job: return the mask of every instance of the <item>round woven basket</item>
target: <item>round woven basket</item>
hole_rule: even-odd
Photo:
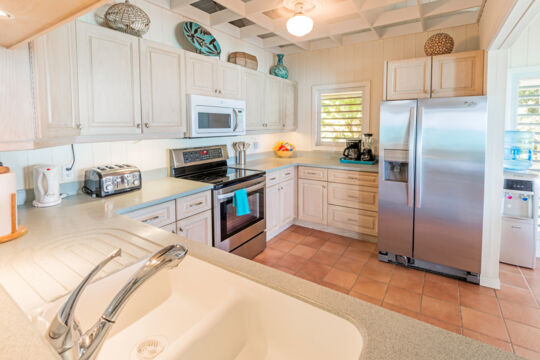
[[[104,16],[106,24],[113,29],[126,33],[140,37],[146,33],[149,29],[150,23],[151,22],[149,17],[143,10],[132,4],[127,0],[123,3],[115,4],[109,7]]]
[[[444,33],[437,33],[428,38],[425,44],[424,49],[426,55],[429,56],[441,55],[445,54],[449,54],[453,51],[454,45],[454,41],[452,37],[448,34]]]

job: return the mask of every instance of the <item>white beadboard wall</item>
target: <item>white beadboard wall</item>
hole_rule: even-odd
[[[473,24],[429,32],[406,35],[398,37],[342,46],[335,48],[325,49],[294,54],[285,57],[285,65],[289,68],[290,78],[298,83],[298,112],[299,126],[294,140],[297,147],[303,150],[309,150],[319,148],[313,145],[312,136],[313,129],[311,96],[312,86],[361,81],[370,81],[371,87],[370,119],[364,119],[364,131],[373,133],[378,140],[379,124],[379,108],[383,93],[384,61],[420,57],[425,56],[423,48],[427,38],[437,32],[446,32],[454,38],[455,44],[454,52],[475,50],[479,49],[479,43],[478,24]]]
[[[540,13],[527,28],[520,35],[515,42],[510,48],[508,54],[509,59],[508,64],[510,68],[531,67],[540,66],[540,48],[538,40],[538,34],[540,34]]]
[[[61,183],[71,182],[75,180],[82,181],[84,177],[84,169],[104,164],[127,163],[137,166],[143,171],[166,168],[168,164],[168,149],[221,144],[227,144],[230,158],[234,156],[234,152],[232,148],[232,143],[238,141],[246,141],[252,144],[248,153],[271,151],[276,142],[290,139],[293,133],[274,133],[261,135],[249,135],[236,137],[193,139],[174,139],[131,141],[80,144],[75,144],[76,161],[74,167],[75,179],[67,181],[61,179]],[[0,152],[0,162],[9,167],[17,175],[17,190],[33,188],[33,180],[32,169],[35,164],[52,164],[60,166],[70,165],[72,161],[71,149],[68,145],[63,146],[23,151]],[[258,149],[252,148],[256,142]]]
[[[170,0],[131,0],[131,3],[140,7],[147,13],[151,20],[150,30],[142,37],[144,38],[164,44],[193,51],[193,48],[186,39],[182,31],[183,22],[193,20],[172,11],[168,8],[170,5]],[[258,70],[267,73],[274,62],[274,58],[271,52],[241,40],[210,26],[203,24],[216,38],[221,46],[222,52],[220,57],[222,61],[227,61],[229,53],[237,51],[243,51],[255,55],[258,59],[259,66]],[[109,6],[120,1],[111,1],[107,4],[81,17],[80,19],[95,24],[102,24],[104,15]]]

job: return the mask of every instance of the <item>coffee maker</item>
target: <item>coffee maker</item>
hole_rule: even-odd
[[[361,145],[362,141],[358,139],[349,139],[351,140],[346,140],[346,146],[343,152],[343,158],[347,160],[356,160],[354,161],[360,160],[361,154]]]
[[[371,162],[375,160],[374,142],[373,135],[374,134],[367,133],[363,135],[362,144],[360,155],[360,160],[362,161],[366,161]]]

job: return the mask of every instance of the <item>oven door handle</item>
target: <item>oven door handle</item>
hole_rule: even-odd
[[[258,184],[248,188],[246,188],[246,190],[248,193],[253,191],[258,190],[265,187],[265,182]],[[221,202],[224,200],[234,197],[234,192],[232,192],[230,193],[225,194],[221,195],[217,195],[217,200]]]

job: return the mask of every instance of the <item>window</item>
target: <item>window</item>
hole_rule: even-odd
[[[510,118],[511,122],[508,128],[520,131],[532,131],[535,135],[535,143],[533,151],[533,169],[540,170],[540,72],[529,69],[521,69],[511,74],[512,80],[511,95]]]
[[[369,82],[363,82],[361,83],[353,83],[322,86],[315,86],[313,89],[313,107],[314,123],[316,131],[314,135],[316,145],[336,145],[341,146],[348,139],[356,139],[361,138],[362,132],[367,130],[369,122]]]

